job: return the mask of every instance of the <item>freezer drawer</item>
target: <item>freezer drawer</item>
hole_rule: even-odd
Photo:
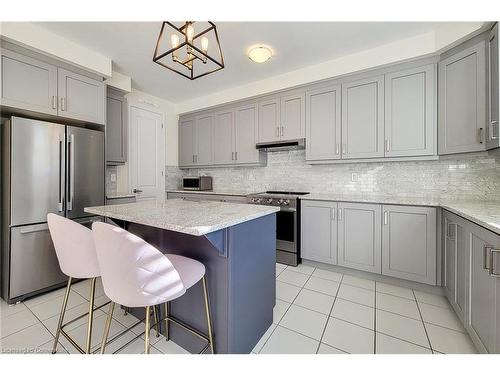
[[[92,130],[67,126],[67,165],[67,217],[73,219],[92,215],[84,212],[84,207],[99,206],[104,205],[105,190],[104,173],[104,132]]]
[[[38,224],[19,227],[11,228],[10,269],[10,282],[9,295],[10,299],[14,299],[20,296],[27,294],[62,283],[67,280],[67,276],[61,272],[47,224]]]
[[[52,213],[64,215],[64,209],[63,205],[65,185],[64,177],[65,133],[65,126],[52,123],[21,118],[13,117],[11,123],[11,168],[10,175],[11,181],[10,185],[11,197],[11,226],[46,222],[47,213]]]

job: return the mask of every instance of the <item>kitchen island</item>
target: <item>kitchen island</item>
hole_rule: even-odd
[[[276,214],[278,209],[274,207],[206,201],[194,202],[177,199],[169,200],[159,199],[128,204],[85,208],[86,212],[110,218],[127,230],[141,237],[164,253],[181,255],[201,261],[206,267],[216,353],[249,353],[272,323],[275,300]],[[170,314],[184,321],[202,332],[208,333],[204,311],[202,288],[201,284],[191,287],[186,294],[170,304]],[[192,353],[200,352],[205,343],[174,324],[170,324],[170,339]],[[140,318],[144,316],[144,309],[132,309],[132,314]],[[160,313],[164,314],[164,307],[160,305]]]

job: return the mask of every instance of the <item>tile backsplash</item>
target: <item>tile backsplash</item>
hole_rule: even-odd
[[[315,192],[333,192],[343,194],[371,194],[382,195],[428,197],[458,199],[500,200],[500,152],[464,154],[444,157],[436,161],[390,162],[311,165],[305,163],[305,150],[295,150],[268,153],[268,163],[266,167],[249,167],[205,168],[185,170],[170,166],[166,166],[166,191],[180,188],[181,178],[186,175],[213,175],[214,190],[252,190],[256,191],[275,190],[289,190]]]

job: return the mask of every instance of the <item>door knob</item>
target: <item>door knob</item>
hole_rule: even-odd
[[[135,189],[134,187],[133,192],[134,193],[141,193],[142,191],[143,190]]]

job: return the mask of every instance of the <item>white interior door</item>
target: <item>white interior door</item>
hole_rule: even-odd
[[[154,112],[133,106],[130,106],[130,142],[129,146],[130,158],[130,191],[136,193],[138,199],[150,199],[163,196],[165,183],[164,175],[165,155],[165,134],[163,126],[163,114]]]

